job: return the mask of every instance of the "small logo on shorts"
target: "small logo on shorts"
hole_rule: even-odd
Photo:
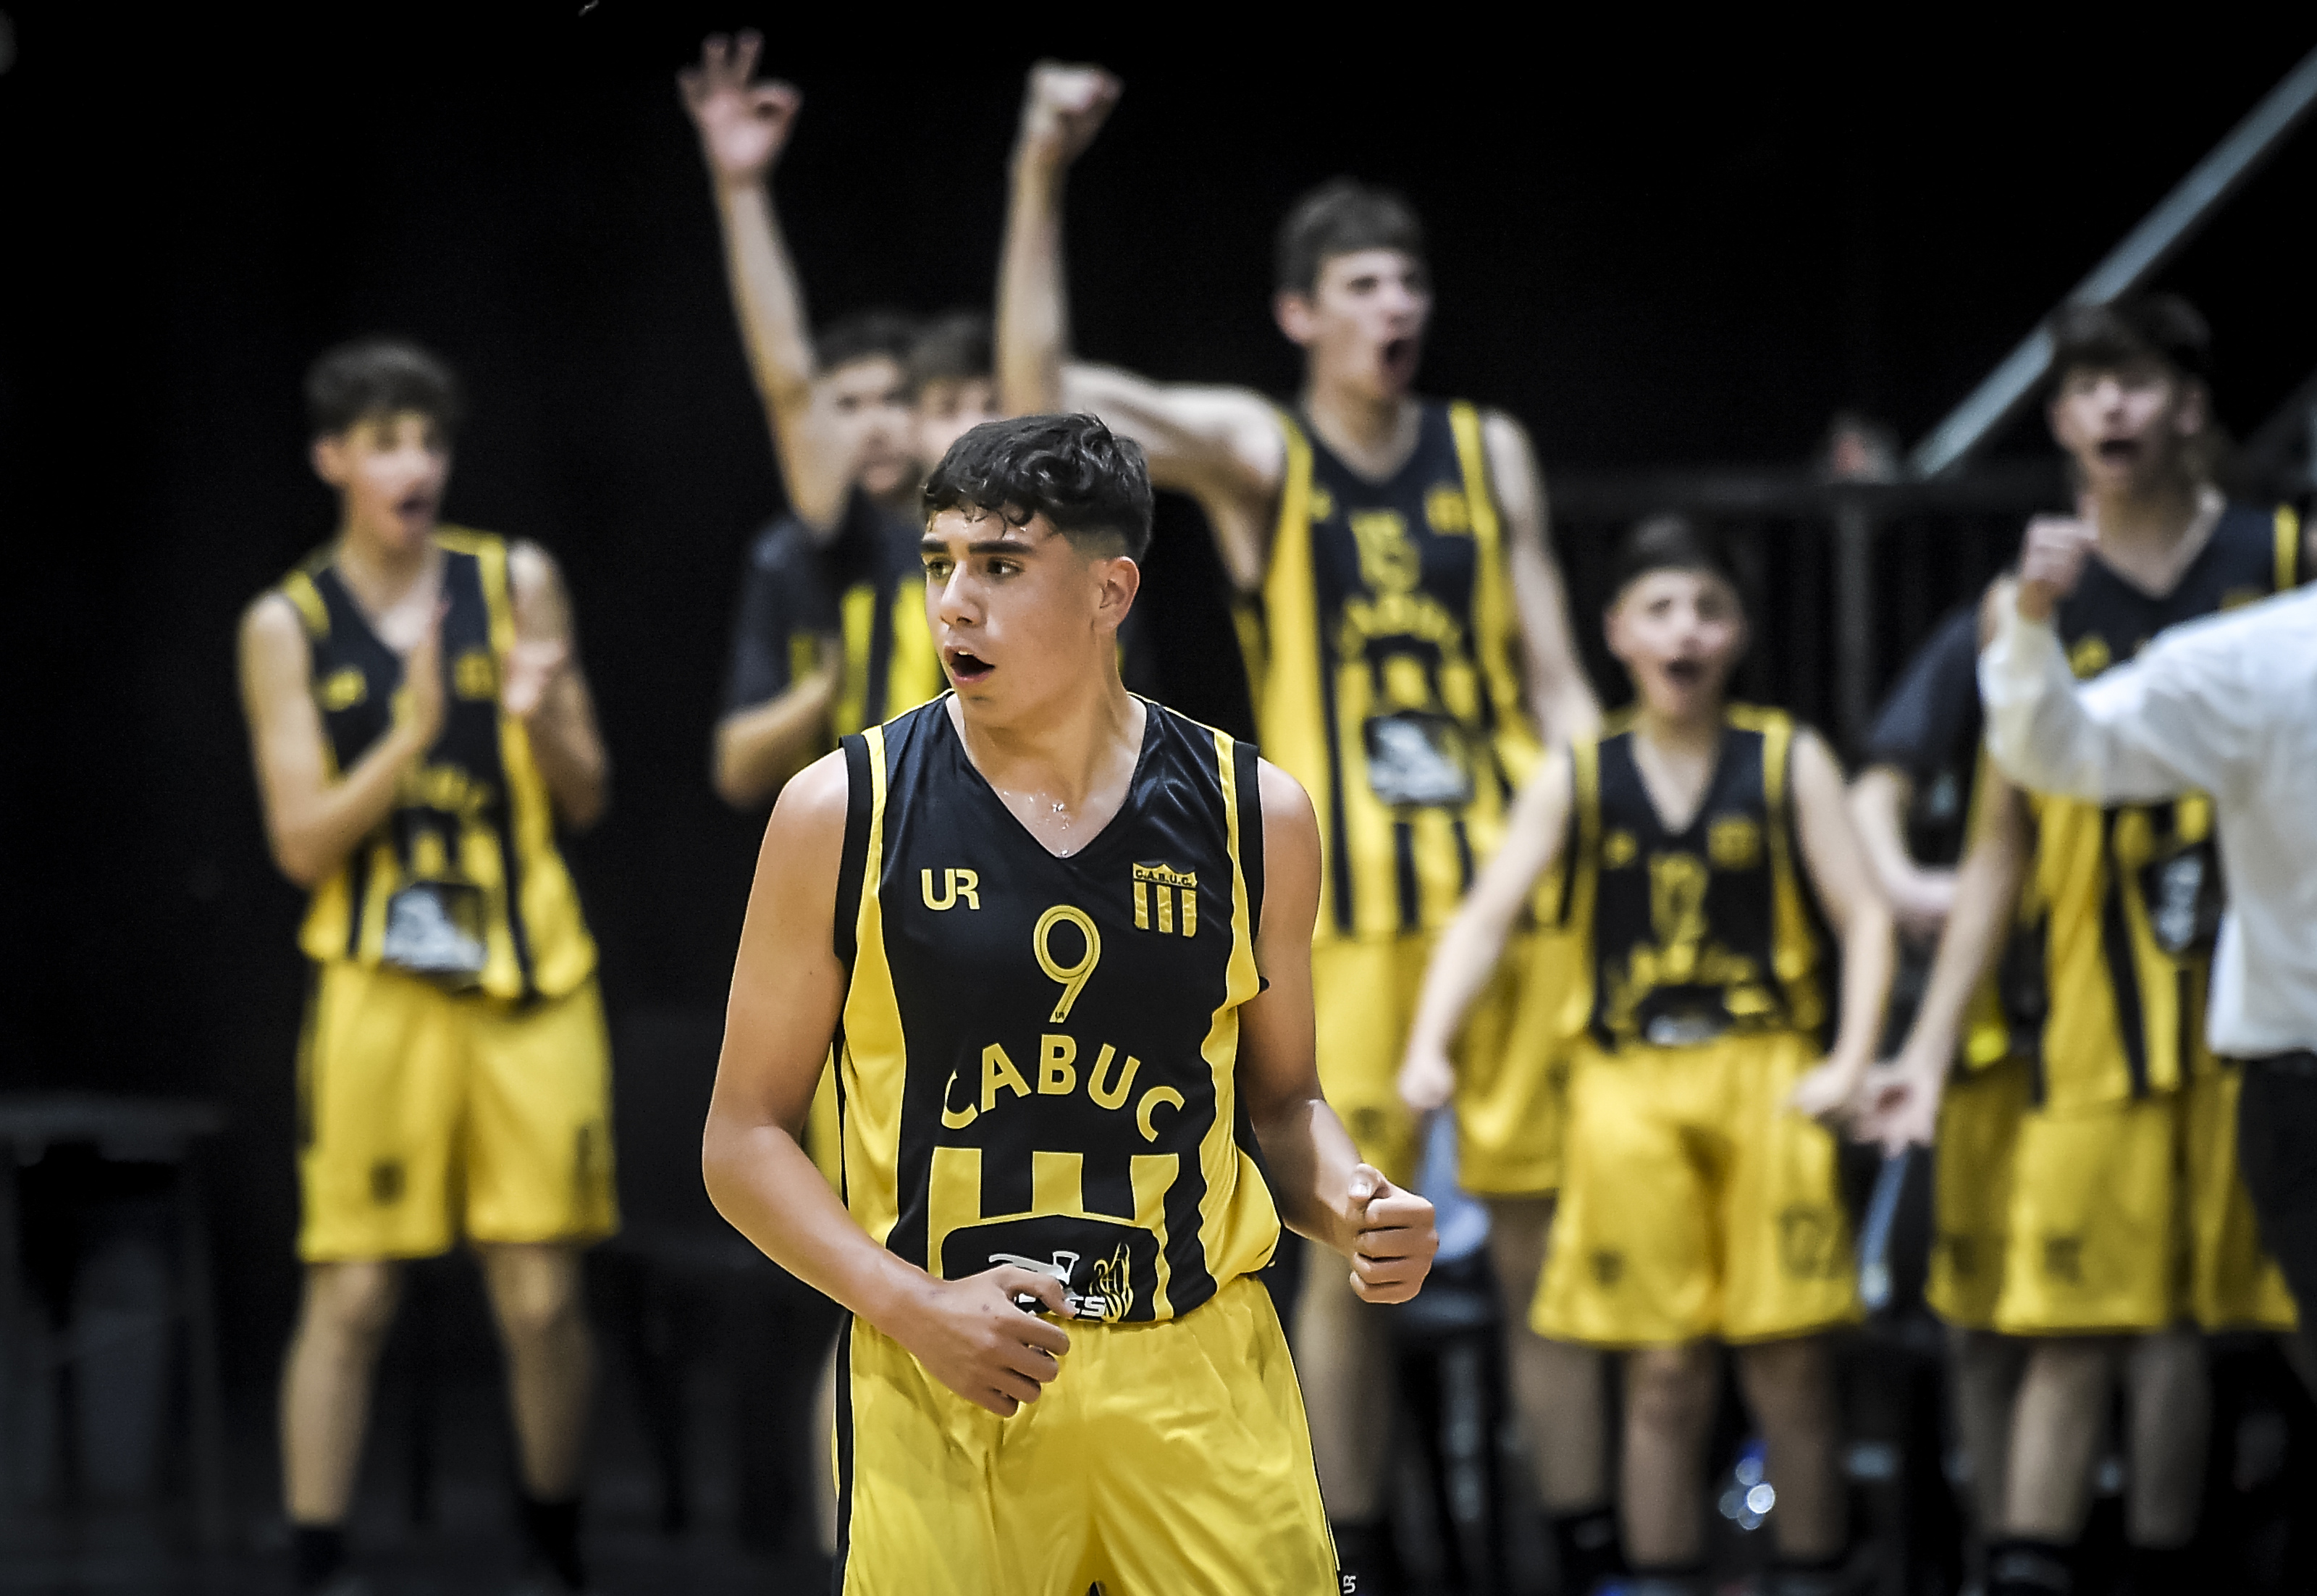
[[[1800,1278],[1831,1278],[1843,1272],[1846,1261],[1841,1223],[1830,1208],[1815,1205],[1796,1205],[1785,1209],[1778,1216],[1780,1263],[1789,1276]]]
[[[2083,1241],[2080,1236],[2048,1236],[2044,1240],[2043,1254],[2044,1273],[2050,1278],[2071,1285],[2080,1285],[2082,1281],[2082,1259]]]
[[[373,1201],[380,1206],[390,1206],[399,1201],[404,1194],[406,1184],[404,1166],[399,1160],[381,1160],[373,1163],[370,1171],[370,1187]]]
[[[1969,1278],[1977,1276],[1979,1262],[1975,1238],[1965,1234],[1944,1234],[1936,1239],[1935,1247],[1945,1260],[1949,1272],[1959,1278]]]
[[[1597,1285],[1606,1287],[1614,1287],[1621,1282],[1625,1268],[1625,1261],[1622,1252],[1610,1250],[1596,1250],[1589,1256],[1589,1263],[1592,1274]]]

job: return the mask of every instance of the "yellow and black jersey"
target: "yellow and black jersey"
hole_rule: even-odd
[[[1016,820],[969,760],[944,698],[843,742],[851,788],[835,936],[850,979],[837,1044],[845,1201],[872,1236],[938,1277],[961,1278],[1010,1261],[1055,1275],[1080,1302],[1079,1315],[1110,1322],[1163,1320],[1185,1314],[1271,1258],[1280,1225],[1236,1091],[1239,1008],[1259,991],[1254,945],[1263,892],[1261,819],[1255,749],[1151,704],[1129,794],[1118,813],[1080,853],[1054,856]]]
[[[1317,807],[1328,859],[1317,937],[1373,937],[1437,928],[1452,916],[1478,867],[1496,848],[1511,794],[1539,752],[1519,704],[1518,632],[1499,517],[1487,477],[1479,414],[1470,404],[1425,403],[1415,452],[1389,480],[1370,481],[1342,462],[1298,418],[1282,414],[1289,456],[1258,632],[1248,637],[1258,729],[1272,758],[1302,783]]]
[[[946,685],[926,621],[919,527],[882,509],[856,486],[833,533],[824,535],[791,514],[765,529],[751,547],[743,580],[724,696],[727,715],[765,704],[819,666],[824,640],[836,639],[844,659],[841,684],[830,713],[831,731],[837,738],[881,722],[935,696]]]
[[[389,816],[313,894],[300,940],[311,958],[394,965],[501,998],[556,997],[575,991],[595,970],[597,954],[555,838],[551,802],[535,767],[525,726],[500,708],[500,678],[516,639],[504,539],[446,526],[434,534],[443,554],[441,649],[446,700],[443,731],[423,761],[405,773]],[[352,767],[392,725],[392,700],[403,679],[402,658],[379,638],[335,570],[334,551],[325,549],[294,569],[278,587],[300,614],[309,641],[312,683],[333,775]]]
[[[1585,1024],[1602,1047],[1695,1045],[1731,1033],[1820,1032],[1829,1013],[1822,983],[1828,943],[1814,896],[1803,880],[1788,785],[1794,722],[1783,712],[1732,704],[1728,709],[1714,771],[1694,818],[1677,833],[1662,824],[1635,762],[1631,713],[1614,717],[1597,738],[1573,745],[1568,917],[1580,937],[1590,980],[1576,984],[1576,1001],[1590,1003]]]
[[[2040,794],[2030,799],[2037,833],[2033,892],[2047,1005],[2036,1089],[2040,1100],[2055,1107],[2098,1103],[2173,1089],[2209,1060],[2204,1042],[2205,987],[2223,897],[2209,797],[2195,794],[2164,804],[2109,807]],[[2058,605],[2054,624],[2076,676],[2088,678],[2132,656],[2166,627],[2252,601],[2296,583],[2301,540],[2297,517],[2286,507],[2269,512],[2232,505],[2172,590],[2160,598],[2134,587],[2098,560],[2088,562],[2075,590]]]

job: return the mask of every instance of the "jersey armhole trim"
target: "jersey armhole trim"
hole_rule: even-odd
[[[1264,826],[1260,795],[1260,760],[1256,745],[1232,738],[1228,744],[1232,765],[1236,803],[1239,812],[1239,863],[1248,896],[1249,942],[1258,940],[1264,907],[1265,879]]]
[[[2303,578],[2299,569],[2302,541],[2300,518],[2291,505],[2278,505],[2274,515],[2274,591],[2281,593],[2295,588]]]
[[[833,948],[848,982],[857,954],[858,926],[873,810],[873,779],[870,766],[871,751],[867,737],[854,732],[840,739],[848,782],[846,818],[832,925]]]

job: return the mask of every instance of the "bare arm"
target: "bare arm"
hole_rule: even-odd
[[[1955,901],[1938,942],[1923,998],[1896,1061],[1877,1076],[1861,1127],[1893,1152],[1911,1143],[1931,1143],[1944,1087],[1962,1039],[1964,1023],[1981,984],[1996,965],[2014,923],[2029,857],[2029,835],[2022,798],[1990,764],[1982,767],[1972,831],[1958,872]]]
[[[837,880],[845,822],[847,775],[841,753],[819,761],[784,788],[767,826],[737,957],[721,1055],[703,1137],[702,1170],[718,1211],[770,1258],[901,1343],[942,1383],[990,1412],[1009,1415],[1055,1376],[1069,1338],[1056,1326],[1013,1305],[1015,1294],[1035,1295],[1055,1314],[1063,1310],[1059,1280],[1008,1266],[956,1281],[938,1280],[871,1239],[837,1199],[800,1144],[802,1128],[841,1016],[845,977],[832,943]]]
[[[1842,946],[1841,1017],[1838,1032],[1825,1063],[1803,1081],[1795,1093],[1795,1106],[1816,1116],[1834,1114],[1849,1105],[1878,1050],[1894,961],[1892,918],[1850,822],[1842,773],[1829,749],[1814,732],[1798,734],[1792,749],[1791,778],[1803,861]]]
[[[583,831],[599,820],[608,802],[610,765],[596,722],[591,694],[577,656],[576,630],[568,592],[554,560],[535,543],[521,540],[509,548],[509,582],[516,639],[501,698],[504,709],[525,723],[536,765],[561,820]]]
[[[769,175],[792,132],[802,95],[785,82],[751,82],[762,42],[758,34],[747,31],[730,41],[713,36],[704,42],[701,63],[678,76],[682,97],[701,137],[724,243],[728,277],[753,376],[765,403],[792,510],[809,524],[825,531],[842,515],[854,466],[829,433],[829,420],[816,403],[816,366],[801,288],[769,195]]]
[[[300,887],[311,888],[332,874],[392,810],[402,776],[423,759],[439,732],[443,711],[439,611],[420,642],[404,659],[406,686],[397,695],[391,728],[345,772],[332,776],[324,727],[312,696],[310,654],[299,614],[286,598],[270,593],[253,605],[244,616],[239,637],[239,675],[264,819],[273,858],[285,875]]]
[[[728,714],[716,725],[712,781],[719,796],[734,808],[750,809],[767,801],[826,748],[831,712],[838,689],[842,668],[842,639],[822,638],[819,666],[767,702]]]
[[[1552,750],[1517,796],[1507,819],[1503,841],[1435,946],[1398,1080],[1402,1098],[1419,1113],[1445,1104],[1454,1086],[1450,1047],[1468,1012],[1503,956],[1505,946],[1535,883],[1560,856],[1573,797],[1570,763],[1564,749]]]
[[[1526,433],[1510,416],[1491,410],[1483,419],[1483,441],[1489,476],[1501,511],[1515,604],[1524,645],[1525,685],[1543,740],[1549,744],[1589,736],[1599,725],[1599,707],[1574,650],[1564,583],[1549,545],[1549,496]]]
[[[1892,904],[1900,928],[1910,937],[1926,940],[1936,937],[1955,900],[1955,876],[1952,870],[1923,867],[1913,859],[1906,845],[1903,815],[1912,797],[1912,785],[1906,773],[1893,766],[1879,765],[1867,767],[1852,782],[1848,800],[1852,821],[1880,887]]]
[[[1397,1302],[1417,1295],[1436,1249],[1431,1203],[1391,1186],[1378,1171],[1360,1161],[1353,1142],[1323,1097],[1317,1069],[1310,949],[1320,887],[1320,845],[1317,820],[1307,795],[1294,779],[1265,761],[1259,768],[1264,826],[1265,892],[1257,959],[1268,987],[1241,1009],[1238,1087],[1267,1163],[1283,1217],[1291,1228],[1350,1259],[1354,1291],[1366,1301]]]
[[[1196,498],[1206,514],[1231,580],[1244,592],[1261,585],[1271,511],[1284,471],[1285,447],[1275,414],[1263,398],[1245,390],[1167,386],[1119,370],[1071,363],[1062,234],[1063,192],[1070,165],[1091,140],[1120,92],[1116,80],[1095,68],[1045,64],[1031,73],[1012,169],[1011,194],[998,296],[997,353],[1002,406],[1012,415],[1060,410],[1091,413],[1144,447],[1154,485]]]

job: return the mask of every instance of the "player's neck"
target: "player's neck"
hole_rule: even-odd
[[[2154,595],[2167,594],[2210,538],[2225,502],[2216,489],[2184,477],[2148,487],[2085,493],[2081,513],[2097,531],[2098,558],[2134,585]]]
[[[1657,709],[1644,700],[1637,706],[1633,723],[1636,738],[1661,755],[1676,760],[1711,756],[1718,750],[1723,726],[1723,703],[1718,699],[1707,705],[1672,714]]]
[[[373,614],[389,607],[430,577],[442,553],[431,527],[424,537],[407,541],[398,533],[380,535],[350,518],[342,522],[336,538],[335,564],[342,580],[362,608]]]
[[[1382,481],[1394,475],[1412,453],[1418,442],[1421,420],[1421,405],[1410,395],[1397,395],[1382,399],[1347,384],[1330,383],[1316,372],[1310,376],[1302,403],[1314,431],[1337,457],[1361,476]]]
[[[1050,852],[1065,856],[1081,851],[1111,821],[1125,801],[1146,731],[1147,707],[1126,690],[1113,668],[1085,692],[1000,723],[971,713],[962,699],[953,696],[944,706],[972,764],[1011,812]]]

